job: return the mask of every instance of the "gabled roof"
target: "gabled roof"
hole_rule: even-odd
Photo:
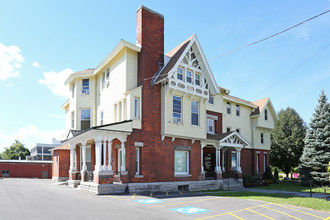
[[[257,106],[256,110],[250,114],[250,116],[254,116],[259,115],[262,110],[263,110],[264,106],[268,103],[269,99],[268,97],[266,98],[254,101],[252,103]]]
[[[55,148],[50,149],[49,151],[62,150],[70,150],[70,148],[69,144],[64,144],[66,145],[62,145]]]
[[[235,131],[231,131],[231,132],[216,134],[207,134],[207,139],[219,141],[220,145],[222,146],[239,147],[248,146],[250,145],[239,133]]]
[[[209,83],[209,88],[212,95],[220,93],[220,92],[213,74],[202,49],[196,34],[194,34],[189,38],[176,47],[166,54],[167,57],[171,57],[168,63],[159,71],[155,73],[152,81],[152,85],[156,84],[160,82],[171,75],[173,70],[177,71],[176,70],[180,63],[183,59],[185,55],[191,47],[195,48],[198,52],[196,55],[199,63],[202,69],[205,74],[204,76]]]
[[[88,69],[76,72],[70,74],[68,78],[65,80],[64,84],[67,85],[75,78],[78,77],[87,77],[92,76],[95,70],[94,68],[90,68]]]
[[[258,106],[253,103],[254,102],[247,101],[243,99],[233,96],[229,95],[224,95],[224,97],[223,95],[224,99],[231,101],[233,101],[239,103],[244,104],[253,108],[257,108]]]

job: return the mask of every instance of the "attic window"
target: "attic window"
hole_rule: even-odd
[[[183,69],[182,68],[178,68],[177,71],[177,79],[182,80],[183,80]]]
[[[265,120],[268,120],[268,112],[266,108],[265,111]]]

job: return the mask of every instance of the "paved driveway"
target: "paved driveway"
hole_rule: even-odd
[[[252,219],[256,220],[261,219],[322,219],[330,217],[329,213],[320,212],[312,210],[272,204],[268,203],[223,197],[207,196],[196,194],[179,193],[161,194],[98,196],[62,185],[52,185],[51,180],[27,179],[0,179],[0,219],[34,219],[68,219],[72,220],[79,219]]]

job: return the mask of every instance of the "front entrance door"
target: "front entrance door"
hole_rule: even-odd
[[[216,177],[215,169],[216,163],[216,157],[215,148],[207,148],[209,149],[204,148],[203,157],[204,155],[204,164],[205,178],[208,179],[215,179]]]

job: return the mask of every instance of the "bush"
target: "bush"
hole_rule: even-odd
[[[274,179],[273,177],[274,183],[278,183],[279,181],[279,175],[278,170],[276,167],[274,173]]]
[[[260,177],[259,176],[243,175],[243,184],[245,187],[249,187],[258,186],[262,185],[262,181]]]
[[[266,184],[274,183],[273,182],[273,180],[274,178],[270,167],[268,167],[270,166],[266,167],[266,169],[263,175],[262,174],[262,178]]]

